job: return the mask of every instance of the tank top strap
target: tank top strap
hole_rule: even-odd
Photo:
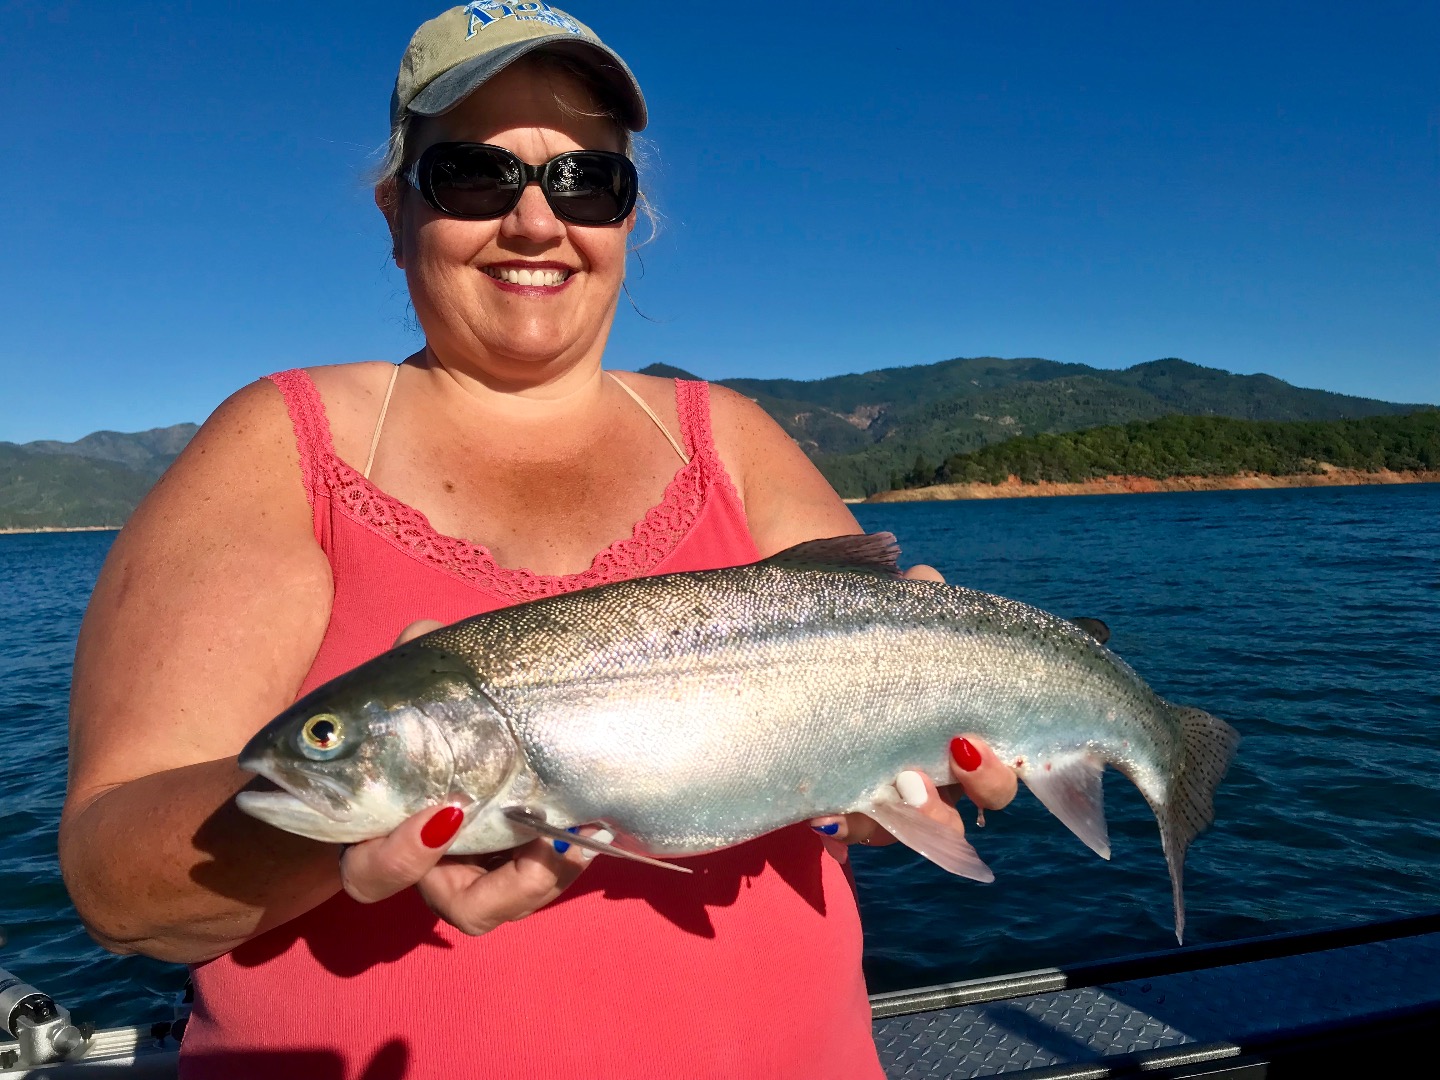
[[[313,508],[317,494],[328,494],[330,473],[334,455],[333,442],[323,401],[311,377],[302,369],[293,369],[265,376],[281,391],[294,430],[303,482],[308,500]]]
[[[676,379],[676,404],[682,435],[688,455],[692,458],[702,457],[713,458],[715,453],[714,437],[711,424],[709,384],[703,381]]]

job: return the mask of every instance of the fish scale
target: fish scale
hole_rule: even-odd
[[[681,857],[723,848],[807,818],[846,812],[870,813],[901,840],[953,872],[987,880],[990,873],[965,840],[899,801],[892,782],[907,769],[950,783],[949,740],[960,733],[981,736],[1058,818],[1108,859],[1100,776],[1111,763],[1136,783],[1157,815],[1174,888],[1177,935],[1183,930],[1182,869],[1186,847],[1213,816],[1213,794],[1239,739],[1231,727],[1201,711],[1171,705],[1149,689],[1130,667],[1078,626],[1028,605],[968,589],[899,577],[893,536],[879,534],[810,542],[751,566],[642,578],[540,600],[467,619],[406,644],[314,691],[266,727],[241,754],[241,764],[273,780],[283,791],[242,793],[246,811],[303,835],[347,842],[383,833],[443,795],[466,807],[466,824],[451,851],[487,852],[586,823],[605,824],[617,838],[614,845],[591,845],[617,856]],[[339,730],[335,745],[309,746],[306,732]]]

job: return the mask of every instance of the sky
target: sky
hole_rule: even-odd
[[[571,0],[564,9],[591,25],[636,71],[651,111],[641,175],[664,225],[627,270],[638,315],[622,297],[606,364],[630,370],[663,361],[702,375],[809,378],[966,356],[1028,356],[1116,369],[1164,357],[1390,401],[1440,402],[1440,3],[1416,1],[1133,3],[1071,0],[736,3]],[[400,55],[416,25],[443,9],[435,2],[77,3],[0,0],[0,81],[10,133],[0,188],[0,440],[74,439],[97,429],[133,431],[203,418],[229,393],[260,375],[289,367],[406,356],[422,342],[366,180],[387,134],[389,97]]]

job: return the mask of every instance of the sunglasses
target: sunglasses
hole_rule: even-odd
[[[538,166],[523,162],[508,150],[494,145],[465,142],[449,142],[430,145],[402,176],[438,212],[458,219],[481,220],[503,217],[516,207],[526,186],[537,181],[551,209],[559,219],[581,226],[610,225],[624,220],[634,207],[638,192],[638,177],[633,163],[622,154],[591,150],[565,152]]]

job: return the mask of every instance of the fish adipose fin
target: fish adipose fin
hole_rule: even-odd
[[[504,808],[501,812],[505,818],[514,824],[553,840],[558,840],[596,852],[682,873],[693,873],[693,869],[634,853],[567,830],[548,823],[542,815],[525,807],[513,806]]]
[[[784,550],[763,561],[767,564],[791,569],[814,570],[846,570],[866,572],[889,578],[900,578],[902,574],[898,566],[899,547],[894,535],[885,531],[866,535],[849,535],[809,541]]]
[[[1181,725],[1184,756],[1175,779],[1167,792],[1165,806],[1152,804],[1160,823],[1162,845],[1171,875],[1177,941],[1183,943],[1184,917],[1183,892],[1183,864],[1189,844],[1214,819],[1213,798],[1240,741],[1239,733],[1224,722],[1199,709],[1170,705]]]
[[[1105,763],[1088,752],[1080,752],[1053,756],[1046,761],[1029,763],[1019,771],[1019,776],[1040,802],[1090,848],[1106,860],[1111,856],[1106,819],[1104,814],[1102,781]]]
[[[970,844],[952,827],[933,820],[902,801],[897,793],[892,789],[877,796],[872,806],[862,811],[873,818],[900,842],[951,873],[985,883],[993,882],[994,874]]]

